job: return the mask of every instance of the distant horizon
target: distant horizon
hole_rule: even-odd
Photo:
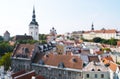
[[[33,5],[34,6],[35,6],[36,21],[38,22],[39,26],[39,33],[42,34],[47,34],[49,33],[51,28],[54,26],[58,34],[63,34],[69,32],[78,31],[82,31],[82,30],[86,31],[91,29],[92,22],[94,24],[94,28],[95,30],[99,30],[103,28],[108,29],[113,29],[120,30],[120,8],[119,10],[120,6],[119,7],[120,0],[99,0],[101,1],[95,0],[90,0],[92,1],[86,0],[56,0],[58,1],[54,0],[22,0],[18,1],[14,0],[10,1],[11,0],[2,0],[4,1],[0,1],[0,7],[1,11],[0,20],[0,36],[4,36],[3,35],[7,29],[8,32],[10,32],[11,36],[19,35],[23,35],[26,33],[28,36],[29,23],[31,22],[32,18]]]

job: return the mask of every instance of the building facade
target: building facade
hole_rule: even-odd
[[[4,34],[4,41],[9,41],[10,39],[10,34],[7,30]]]

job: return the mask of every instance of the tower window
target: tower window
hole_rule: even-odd
[[[32,35],[32,32],[31,33]]]
[[[37,36],[37,31],[36,34]]]

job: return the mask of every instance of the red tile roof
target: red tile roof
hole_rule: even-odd
[[[13,53],[13,57],[17,55],[18,54],[23,54],[23,49],[26,49],[26,47],[28,51],[26,52],[28,53],[26,53],[29,58],[33,57],[32,56],[32,52],[34,49],[35,45],[33,44],[18,44],[14,50]]]
[[[114,62],[112,57],[110,56],[106,56],[108,57],[103,58],[108,60]]]
[[[64,66],[67,68],[80,69],[84,68],[83,67],[83,62],[78,56],[66,55],[58,55],[50,54],[46,56],[45,56],[42,58],[45,64],[53,66],[58,66],[60,62],[61,64],[61,62],[64,63]]]
[[[88,31],[84,31],[84,33],[92,33],[90,32],[99,33],[114,33],[118,32],[114,29],[109,29],[107,30],[103,29],[105,30],[100,30]]]
[[[30,72],[29,72],[19,75],[13,78],[16,79],[31,79],[33,75],[34,77],[36,75],[35,72],[36,71],[32,71]]]
[[[108,65],[108,66],[111,70],[115,72],[117,68],[117,64],[111,61],[106,59],[107,58],[103,58],[102,60],[105,65],[109,64]]]
[[[11,75],[12,77],[13,78],[17,76],[25,73],[25,70],[21,70],[21,71],[14,73]]]
[[[37,79],[45,79],[43,76],[39,75],[38,75],[34,78]]]
[[[90,62],[95,61],[96,62],[100,62],[99,58],[97,57],[99,56],[88,56],[89,63]]]

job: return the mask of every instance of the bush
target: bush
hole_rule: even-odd
[[[5,70],[8,70],[11,65],[11,61],[10,56],[11,58],[11,53],[4,53],[6,54],[2,56],[0,60],[0,66],[4,66]]]

